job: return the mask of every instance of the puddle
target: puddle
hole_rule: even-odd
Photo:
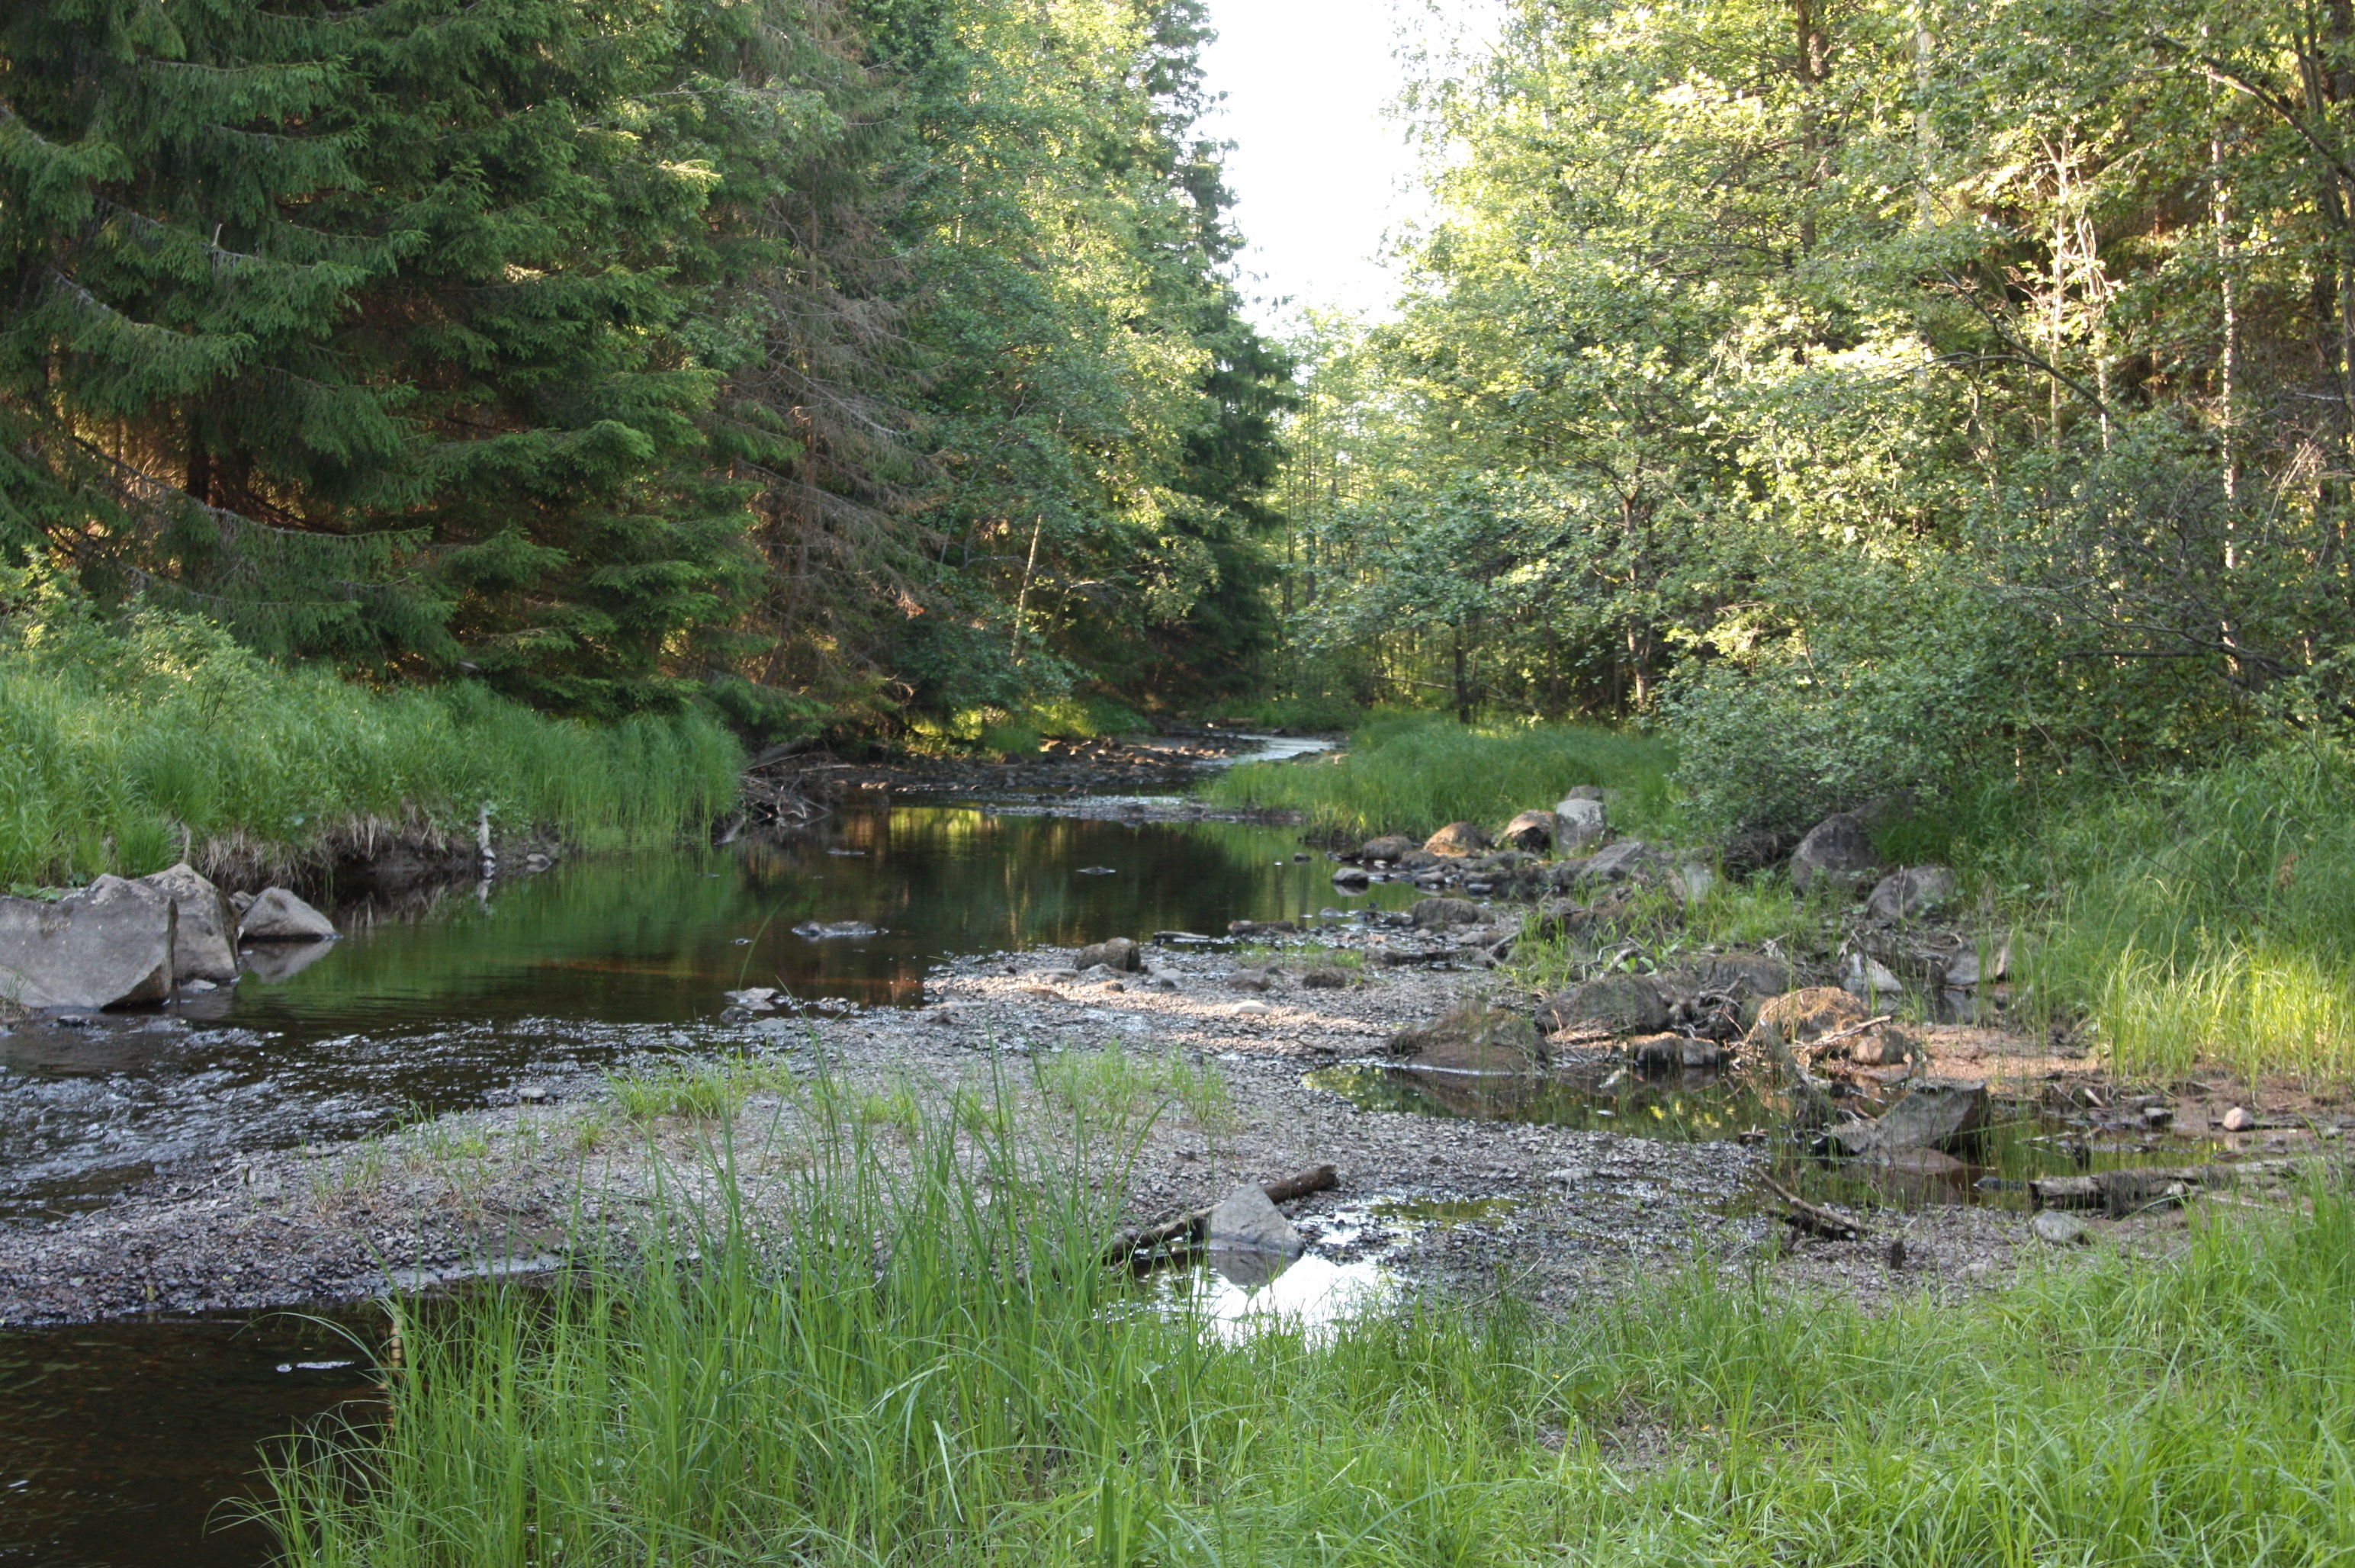
[[[1396,1275],[1375,1260],[1336,1261],[1310,1253],[1288,1262],[1261,1254],[1214,1253],[1188,1266],[1166,1270],[1153,1276],[1154,1301],[1159,1308],[1200,1318],[1206,1329],[1225,1343],[1238,1344],[1265,1331],[1304,1332],[1312,1339],[1336,1331],[1352,1318],[1380,1308],[1396,1296],[1401,1285]]]
[[[1961,1159],[1932,1150],[1908,1150],[1882,1159],[1836,1158],[1803,1148],[1783,1125],[1779,1111],[1741,1077],[1697,1072],[1650,1080],[1616,1068],[1545,1074],[1480,1073],[1376,1063],[1345,1063],[1306,1074],[1305,1086],[1337,1094],[1361,1110],[1568,1127],[1675,1142],[1739,1140],[1769,1147],[1777,1175],[1812,1199],[1854,1205],[1910,1207],[1931,1203],[1977,1203],[2027,1209],[2031,1179],[2143,1167],[2197,1164],[2223,1155],[2223,1146],[2211,1139],[2179,1138],[2148,1130],[2131,1111],[2062,1113],[2010,1101],[1990,1101],[1990,1116]]]

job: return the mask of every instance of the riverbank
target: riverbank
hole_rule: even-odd
[[[1763,1198],[1769,1126],[1753,1142],[1618,1132],[1605,1116],[1574,1127],[1359,1108],[1319,1070],[1384,1059],[1389,1040],[1496,991],[1500,977],[1480,965],[1493,931],[1473,928],[1412,945],[1420,961],[1391,968],[1326,942],[1253,955],[1200,943],[1150,947],[1151,975],[1081,980],[1064,949],[969,958],[942,967],[920,1008],[748,1017],[703,1039],[700,1056],[645,1060],[615,1080],[584,1072],[528,1081],[508,1104],[430,1119],[381,1139],[251,1156],[141,1189],[97,1212],[0,1231],[0,1323],[15,1325],[359,1299],[518,1260],[546,1268],[595,1235],[628,1237],[657,1192],[724,1146],[746,1172],[786,1168],[823,1118],[847,1116],[889,1136],[946,1106],[1005,1093],[1041,1147],[1061,1147],[1075,1104],[1133,1101],[1159,1114],[1126,1165],[1074,1175],[1142,1224],[1214,1200],[1237,1183],[1330,1162],[1340,1184],[1299,1211],[1340,1263],[1377,1256],[1383,1269],[1443,1292],[1508,1275],[1535,1301],[1566,1307],[1701,1249],[1859,1296],[1979,1286],[2004,1279],[2035,1243],[2023,1212],[1988,1203],[1934,1204],[1878,1213],[1859,1241],[1794,1240]],[[2125,1099],[2097,1066],[1992,1030],[1955,1026],[1924,1030],[1928,1072],[1991,1079],[2001,1092],[2051,1102],[2079,1090]],[[2186,1158],[2321,1151],[2343,1122],[2275,1117],[2242,1135],[2211,1128],[2219,1107],[2185,1090],[2175,1117]],[[2137,1248],[2181,1230],[2184,1210],[2167,1207],[2093,1229]],[[1339,989],[1302,985],[1308,965],[1354,961]],[[1280,972],[1265,992],[1237,989],[1234,971],[1258,976],[1271,961]],[[1889,1268],[1888,1245],[1906,1241],[1905,1264]]]
[[[598,725],[542,715],[467,681],[435,687],[370,688],[320,667],[281,665],[258,656],[205,621],[146,610],[122,626],[104,624],[69,603],[0,622],[0,886],[31,887],[155,871],[183,859],[231,890],[287,881],[315,891],[339,874],[384,883],[431,879],[468,869],[485,812],[494,836],[514,851],[554,845],[588,850],[673,842],[708,830],[735,807],[743,757],[736,740],[715,720],[690,710]]]

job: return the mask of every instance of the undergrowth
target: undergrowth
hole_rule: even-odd
[[[2071,1260],[1995,1296],[1862,1309],[1842,1299],[1789,1298],[1702,1262],[1564,1320],[1431,1299],[1316,1329],[1279,1319],[1237,1342],[1100,1260],[1135,1132],[1076,1121],[1066,1137],[1025,1136],[1006,1119],[927,1119],[887,1147],[857,1120],[830,1119],[755,1205],[719,1146],[701,1208],[675,1198],[627,1258],[590,1245],[552,1288],[496,1282],[457,1300],[397,1304],[389,1418],[322,1435],[279,1463],[271,1520],[298,1568],[709,1563],[1404,1564],[1830,1563],[1939,1568],[1959,1563],[2325,1563],[2355,1551],[2355,1216],[2343,1191],[2317,1191],[2307,1212],[2201,1224],[2169,1261]]]
[[[638,718],[603,727],[547,717],[471,684],[373,690],[316,667],[292,667],[261,659],[203,620],[148,609],[110,626],[67,601],[16,606],[0,624],[0,883],[37,884],[111,872],[141,875],[208,844],[287,863],[389,830],[469,834],[486,803],[498,827],[552,833],[586,849],[666,843],[707,825],[734,804],[742,758],[735,740],[715,720],[697,713]]]
[[[1554,725],[1467,729],[1444,717],[1394,713],[1372,720],[1355,733],[1347,751],[1288,762],[1239,765],[1207,784],[1203,795],[1220,804],[1297,810],[1312,830],[1362,836],[1395,832],[1423,836],[1450,822],[1471,819],[1494,832],[1522,809],[1550,809],[1573,786],[1594,784],[1612,791],[1613,823],[1623,833],[1657,834],[1671,826],[1668,745],[1657,740],[1598,726]]]

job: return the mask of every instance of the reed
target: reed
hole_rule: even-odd
[[[557,1568],[628,1563],[1477,1564],[1809,1561],[1928,1568],[1999,1563],[2324,1563],[2355,1552],[2355,1219],[2343,1190],[2318,1189],[2302,1212],[2201,1225],[2169,1261],[2071,1260],[1975,1302],[1922,1301],[1870,1313],[1840,1301],[1790,1297],[1699,1261],[1617,1301],[1549,1322],[1513,1306],[1416,1299],[1318,1330],[1280,1320],[1237,1342],[1098,1260],[1137,1122],[1132,1109],[1047,1133],[1013,1116],[933,1113],[888,1147],[815,1095],[809,1159],[754,1185],[737,1179],[724,1136],[703,1171],[628,1254],[608,1250],[551,1290],[497,1285],[452,1303],[400,1305],[389,1420],[326,1433],[278,1465],[271,1517],[288,1563],[304,1568]]]

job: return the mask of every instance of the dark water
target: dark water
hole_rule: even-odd
[[[272,1539],[263,1528],[242,1518],[240,1505],[261,1496],[257,1470],[264,1445],[283,1441],[299,1422],[341,1409],[365,1421],[376,1389],[364,1319],[350,1320],[358,1345],[334,1326],[290,1313],[243,1320],[207,1319],[18,1331],[0,1336],[0,1563],[7,1568],[78,1568],[99,1563],[247,1568],[268,1561]]]
[[[503,1102],[522,1085],[650,1051],[718,1050],[741,1041],[747,1025],[721,1020],[725,989],[780,985],[804,999],[872,1008],[917,1004],[927,971],[946,957],[1176,929],[1220,933],[1230,920],[1294,918],[1341,904],[1322,856],[1299,860],[1294,832],[1232,824],[1137,825],[995,815],[974,807],[913,806],[844,816],[811,837],[698,852],[568,862],[545,874],[336,912],[347,937],[301,964],[281,952],[270,972],[167,1012],[102,1016],[91,1028],[29,1027],[0,1038],[0,1223],[30,1224],[109,1202],[132,1183],[203,1176],[253,1150],[365,1136],[414,1115]],[[242,1568],[268,1561],[269,1536],[220,1505],[251,1487],[261,1444],[284,1438],[301,1421],[370,1393],[366,1356],[329,1329],[282,1313],[250,1320],[165,1321],[0,1334],[0,1565]],[[792,928],[810,920],[879,926],[875,937],[811,941]],[[1353,901],[1401,902],[1411,887]]]

